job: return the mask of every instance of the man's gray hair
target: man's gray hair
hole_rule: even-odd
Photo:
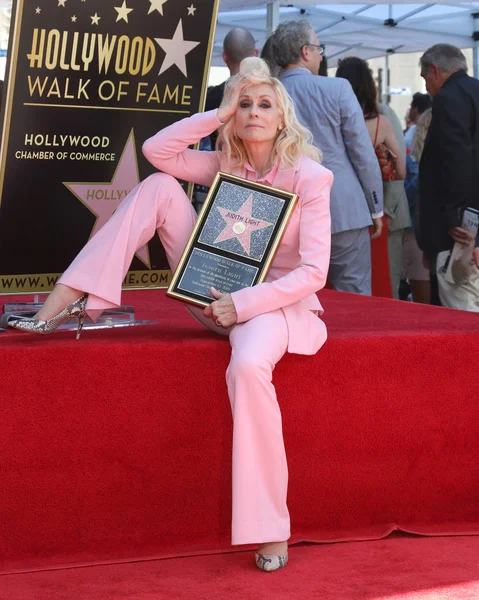
[[[243,28],[237,27],[228,32],[224,39],[223,45],[224,51],[229,60],[234,64],[238,64],[245,58],[253,56],[255,52],[255,39],[249,31]]]
[[[291,21],[280,24],[273,34],[271,43],[274,57],[277,64],[282,68],[298,63],[301,58],[301,49],[306,45],[312,43],[312,35],[314,31],[310,24],[304,20],[298,21]]]
[[[446,44],[436,44],[427,50],[422,56],[420,60],[421,67],[427,72],[431,65],[435,65],[442,73],[451,73],[458,70],[462,70],[467,71],[467,64],[465,56],[460,49],[452,45]]]

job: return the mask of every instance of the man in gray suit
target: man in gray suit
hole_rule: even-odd
[[[273,35],[272,44],[276,61],[283,70],[280,78],[293,100],[298,118],[313,134],[314,140],[323,152],[323,165],[333,172],[335,178],[331,193],[332,240],[330,265],[328,279],[335,290],[371,295],[371,260],[369,226],[374,225],[373,238],[381,235],[383,208],[383,186],[378,162],[365,123],[363,113],[349,82],[343,79],[317,77],[322,58],[322,48],[317,35],[306,20],[281,24]]]

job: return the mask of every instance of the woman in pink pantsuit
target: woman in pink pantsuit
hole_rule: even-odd
[[[93,320],[105,309],[119,305],[122,282],[134,255],[157,231],[167,254],[171,270],[175,269],[195,223],[196,215],[189,200],[174,177],[209,186],[219,170],[298,194],[299,198],[265,282],[230,294],[211,289],[216,300],[207,308],[188,307],[193,316],[211,330],[229,337],[232,353],[226,377],[234,423],[233,440],[233,493],[232,544],[259,543],[255,564],[267,572],[283,567],[287,561],[287,541],[290,536],[290,520],[286,502],[288,473],[282,433],[281,415],[272,381],[272,371],[286,351],[310,355],[316,353],[326,340],[326,327],[318,316],[323,311],[315,292],[324,286],[328,270],[330,251],[329,195],[334,176],[319,164],[320,152],[310,143],[311,135],[297,121],[291,100],[278,80],[271,77],[265,62],[254,57],[243,61],[240,74],[230,80],[221,106],[218,110],[192,116],[164,129],[145,142],[143,150],[149,161],[162,172],[149,177],[135,188],[123,202],[107,224],[92,238],[67,270],[34,319],[6,315],[6,325],[27,331],[50,333],[66,318],[77,317],[81,323],[86,314]],[[200,152],[187,148],[220,127],[220,152]]]

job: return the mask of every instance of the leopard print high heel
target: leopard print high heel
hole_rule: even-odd
[[[11,327],[26,332],[31,332],[44,335],[52,333],[62,324],[67,321],[74,318],[78,318],[78,325],[76,339],[80,338],[81,333],[86,316],[86,305],[89,294],[84,294],[74,302],[70,304],[56,315],[50,319],[46,320],[39,320],[19,314],[6,313],[0,318],[0,327]]]

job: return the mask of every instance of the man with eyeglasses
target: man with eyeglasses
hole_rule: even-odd
[[[332,240],[330,265],[328,279],[335,290],[371,295],[371,260],[369,227],[373,224],[372,238],[379,237],[382,229],[383,201],[383,186],[378,162],[366,127],[362,110],[348,81],[335,78],[317,77],[322,59],[324,47],[320,44],[318,36],[307,21],[293,21],[279,25],[272,37],[273,54],[278,65],[283,69],[280,78],[293,100],[298,118],[313,134],[314,141],[323,153],[323,165],[332,171],[335,178],[331,193]]]

